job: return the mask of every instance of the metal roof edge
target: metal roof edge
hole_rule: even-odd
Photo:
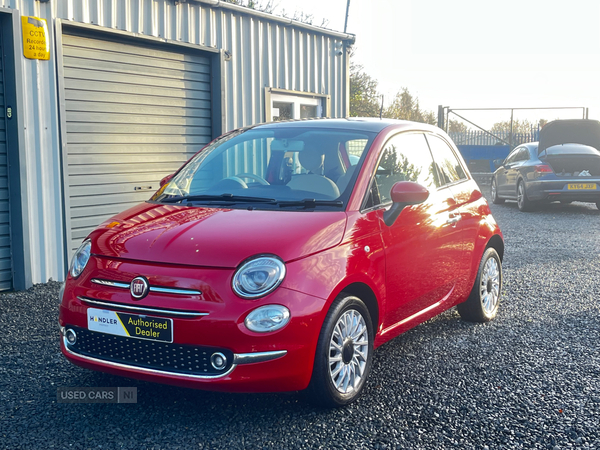
[[[270,21],[305,29],[314,32],[338,38],[344,41],[348,41],[352,44],[354,44],[357,37],[353,34],[338,32],[324,28],[308,24],[291,19],[278,16],[273,14],[260,11],[250,8],[233,4],[222,0],[190,0],[196,3],[201,3],[216,8],[226,9],[240,13],[259,17]]]

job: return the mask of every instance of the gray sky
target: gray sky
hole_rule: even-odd
[[[356,35],[355,62],[363,65],[366,72],[379,81],[379,88],[388,103],[403,86],[419,98],[422,108],[436,112],[439,104],[456,108],[483,108],[573,106],[589,107],[590,118],[600,120],[600,0],[505,0],[501,2],[484,0],[351,0],[347,31]],[[276,13],[284,9],[289,15],[298,10],[314,16],[313,24],[320,25],[323,18],[328,20],[327,27],[342,32],[347,0],[275,0]],[[515,112],[515,118],[528,120],[582,117],[581,111],[547,111]],[[499,120],[509,120],[510,113],[465,112],[466,117],[486,127]]]

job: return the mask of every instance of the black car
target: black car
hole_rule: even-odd
[[[558,201],[568,203],[573,201],[594,202],[600,210],[600,122],[592,120],[558,120],[549,123],[541,130],[539,142],[526,143],[515,148],[504,161],[499,160],[493,161],[498,168],[492,176],[491,190],[493,203],[500,204],[507,200],[516,200],[520,211],[531,211],[538,203]]]

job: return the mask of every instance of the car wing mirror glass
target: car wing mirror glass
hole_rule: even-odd
[[[497,169],[504,165],[504,160],[500,159],[497,159],[493,160],[493,162],[495,169]]]
[[[391,190],[391,196],[393,203],[392,207],[384,213],[384,221],[389,227],[394,223],[404,207],[422,203],[429,197],[429,191],[424,187],[418,183],[407,181],[402,181],[394,184]]]

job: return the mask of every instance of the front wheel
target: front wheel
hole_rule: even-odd
[[[337,407],[347,405],[358,398],[363,389],[371,368],[372,362],[374,336],[373,327],[368,309],[359,298],[342,293],[333,303],[327,315],[318,340],[312,377],[307,392],[311,401],[317,405],[329,407]]]
[[[486,322],[492,320],[497,314],[499,306],[500,295],[502,283],[502,268],[500,259],[498,254],[494,248],[491,247],[486,249],[480,263],[474,285],[470,294],[466,301],[457,306],[458,312],[464,320],[475,322]]]
[[[495,178],[492,178],[491,187],[491,194],[492,202],[495,204],[502,204],[506,201],[505,200],[498,197],[497,186],[497,184]]]
[[[532,211],[534,205],[532,201],[528,199],[524,181],[520,180],[517,187],[517,202],[519,210],[523,212]]]

